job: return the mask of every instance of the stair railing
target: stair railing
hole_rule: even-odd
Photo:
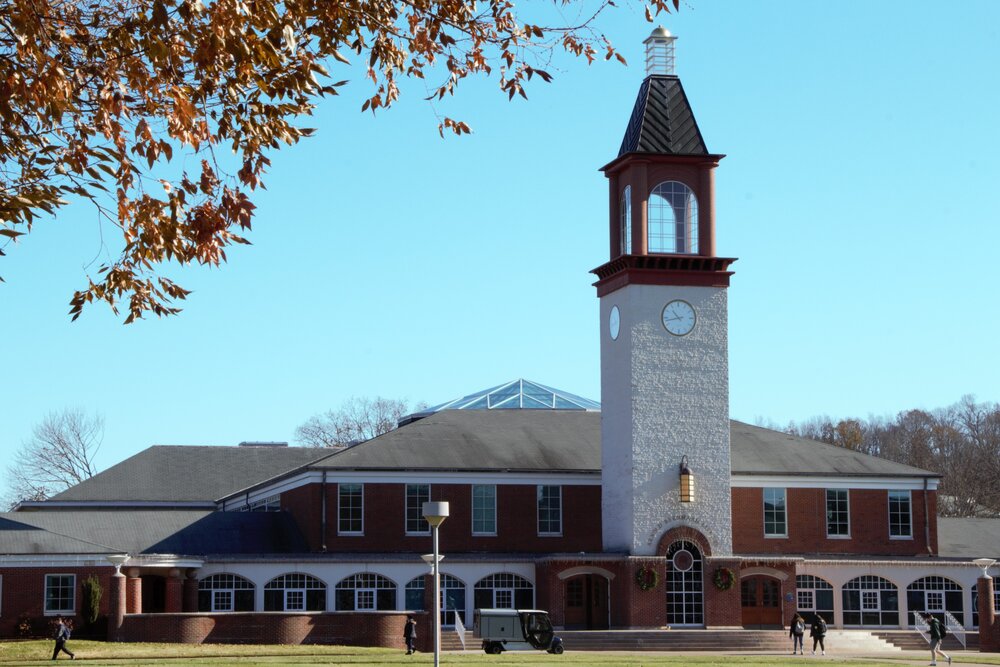
[[[962,645],[964,650],[967,648],[966,639],[966,630],[949,611],[945,611],[945,623],[948,633],[956,637]]]

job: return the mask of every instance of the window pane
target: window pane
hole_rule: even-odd
[[[849,527],[848,489],[828,489],[826,492],[827,532],[828,536],[849,536],[850,532]]]
[[[764,507],[764,529],[765,535],[772,536],[783,536],[787,535],[786,515],[786,489],[768,488],[763,489]]]
[[[911,518],[911,499],[909,491],[890,491],[888,495],[889,511],[890,537],[912,537]]]

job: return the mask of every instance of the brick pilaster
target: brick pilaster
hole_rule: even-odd
[[[993,577],[980,577],[977,581],[980,647],[980,652],[1000,652],[1000,623],[997,618],[993,603],[994,595]]]
[[[108,621],[108,641],[121,641],[120,632],[123,624],[126,605],[126,586],[125,582],[126,578],[122,573],[116,572],[110,579],[108,602],[109,606]]]

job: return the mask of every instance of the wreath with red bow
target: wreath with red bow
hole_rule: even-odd
[[[656,570],[643,566],[637,570],[635,577],[636,583],[641,590],[646,591],[652,590],[656,588],[659,582],[659,576]]]
[[[720,567],[715,570],[713,577],[713,583],[718,590],[723,591],[730,589],[734,585],[735,577],[733,571],[725,567]]]

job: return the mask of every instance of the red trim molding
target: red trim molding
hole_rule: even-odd
[[[733,273],[727,269],[737,259],[733,258],[707,257],[696,255],[665,255],[622,255],[591,271],[599,280],[593,284],[597,289],[599,297],[609,294],[630,284],[728,287]]]

